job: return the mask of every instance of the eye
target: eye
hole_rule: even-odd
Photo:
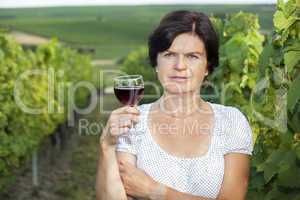
[[[199,59],[199,57],[195,55],[191,54],[187,55],[188,58],[195,59]]]
[[[174,56],[174,53],[169,52],[165,54],[164,53],[164,57],[170,57]]]

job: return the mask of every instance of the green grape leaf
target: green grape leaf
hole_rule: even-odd
[[[284,62],[286,66],[289,73],[293,70],[295,66],[299,63],[300,59],[300,51],[289,51],[284,54]]]
[[[298,76],[297,79],[296,79],[292,82],[290,87],[288,91],[287,100],[287,106],[288,110],[292,111],[294,108],[297,102],[299,101],[300,97],[300,76]]]
[[[289,18],[293,13],[296,9],[295,2],[295,1],[290,0],[288,1],[287,1],[284,7],[283,11],[286,18]]]
[[[232,38],[224,45],[224,49],[228,60],[229,67],[233,72],[237,73],[241,73],[243,70],[244,65],[244,61],[246,57],[247,51],[247,46],[243,36],[239,34],[237,34]]]
[[[274,15],[273,23],[274,23],[275,28],[277,28],[279,30],[285,29],[287,24],[288,24],[288,21],[285,16],[283,12],[281,11],[276,11]]]
[[[255,174],[255,176],[251,177],[251,183],[255,188],[259,189],[263,189],[265,184],[264,178],[263,176],[259,174]]]
[[[288,151],[284,154],[284,158],[283,156],[282,159],[278,165],[280,166],[280,170],[278,171],[283,171],[290,168],[292,166],[296,165],[296,155],[294,151]]]
[[[278,185],[286,187],[295,188],[300,188],[300,169],[294,164],[288,167],[283,169],[284,170],[280,170],[278,176]]]
[[[265,200],[272,200],[285,199],[286,195],[278,189],[278,187],[275,183],[271,189],[272,190],[268,192],[264,199]]]
[[[266,70],[265,70],[269,65],[270,59],[272,56],[274,52],[274,49],[271,43],[267,43],[262,52],[260,55],[258,67],[259,69],[260,77],[264,77],[265,75]]]
[[[278,164],[281,160],[285,153],[283,150],[279,149],[272,152],[270,156],[268,158],[265,165],[264,178],[266,182],[267,184],[276,173],[277,175],[277,173],[279,169]]]
[[[266,183],[268,183],[275,174],[277,174],[279,168],[276,165],[266,164],[264,168],[264,178]]]

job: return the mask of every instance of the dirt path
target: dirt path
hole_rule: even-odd
[[[48,38],[33,34],[26,33],[21,31],[15,31],[17,30],[13,31],[9,34],[14,38],[15,38],[18,43],[24,45],[31,45],[35,46],[43,44],[50,42],[50,39]],[[116,65],[115,60],[111,59],[96,59],[92,61],[92,65],[95,66],[103,66],[103,65],[107,66]]]
[[[115,61],[114,60],[104,59],[96,59],[98,60],[93,60],[92,63],[92,65],[96,66],[101,65],[115,65]]]
[[[18,43],[25,45],[38,45],[47,43],[51,40],[48,38],[32,34],[24,33],[26,32],[17,31],[13,31],[9,34],[11,34],[11,36],[15,38]]]

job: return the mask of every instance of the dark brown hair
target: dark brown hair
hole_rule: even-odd
[[[208,68],[209,72],[213,71],[214,67],[218,66],[219,54],[218,52],[219,48],[219,42],[217,34],[208,16],[200,12],[183,10],[177,10],[169,13],[163,17],[159,25],[152,33],[149,37],[148,42],[148,46],[150,63],[152,67],[156,67],[157,63],[157,57],[158,53],[162,52],[168,49],[171,45],[173,41],[179,34],[191,32],[196,34],[204,43],[207,55],[208,64]]]

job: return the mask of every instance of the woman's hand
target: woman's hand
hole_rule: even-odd
[[[140,113],[136,106],[134,107],[129,106],[126,106],[113,110],[102,133],[100,140],[102,147],[113,147],[116,145],[118,136],[128,133],[129,129],[133,126],[138,122]]]
[[[129,195],[137,198],[150,199],[157,199],[155,200],[163,199],[160,197],[163,197],[165,189],[163,185],[155,181],[143,171],[137,168],[133,165],[127,162],[121,162],[123,161],[119,162],[119,168],[121,179],[123,183],[123,185],[128,196]]]

